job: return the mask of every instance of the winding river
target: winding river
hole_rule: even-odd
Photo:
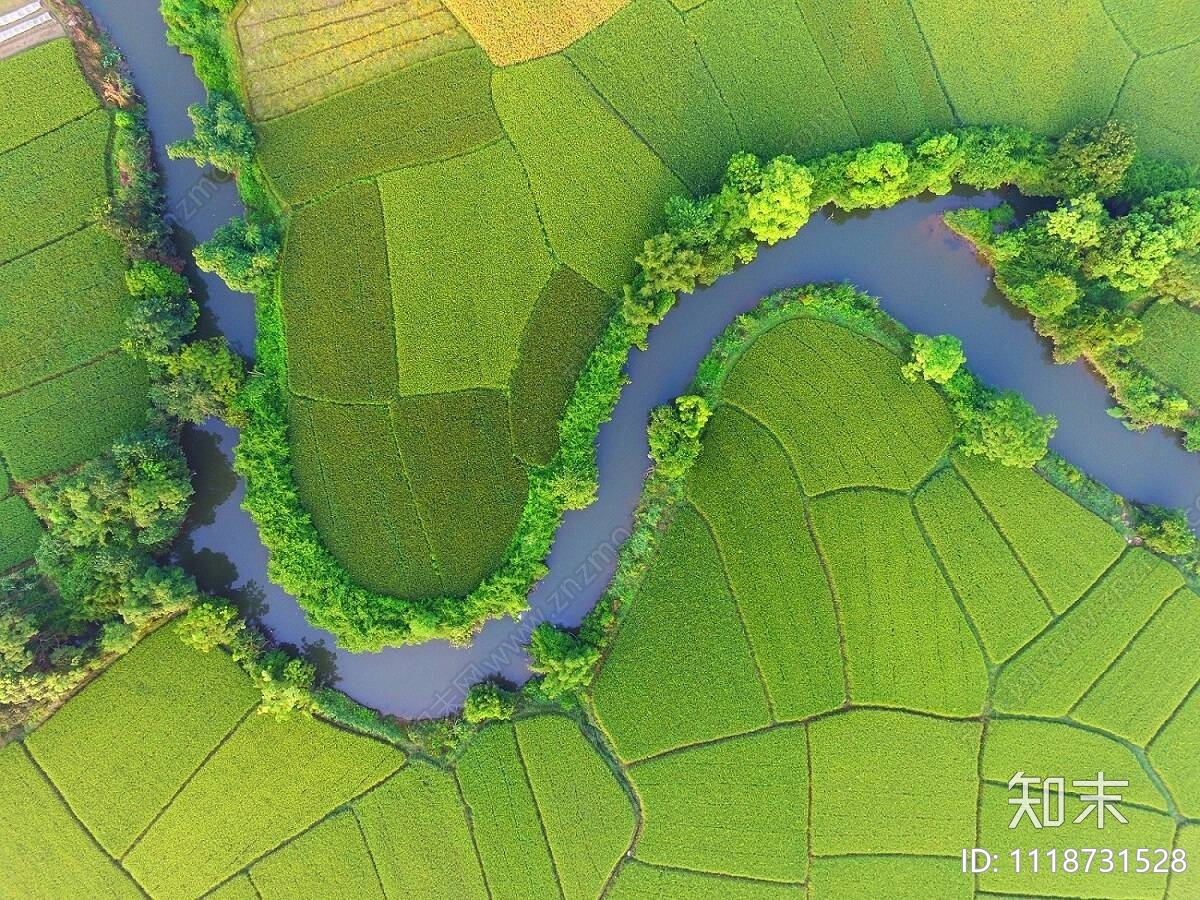
[[[364,655],[336,651],[332,636],[309,626],[295,601],[266,578],[267,553],[250,518],[239,506],[245,489],[229,466],[237,432],[217,422],[188,432],[186,444],[198,497],[176,555],[206,589],[231,596],[266,625],[278,640],[308,647],[344,691],[366,705],[407,718],[438,716],[457,709],[468,685],[493,674],[521,683],[528,674],[520,646],[537,620],[576,625],[604,591],[621,542],[628,533],[647,464],[645,425],[650,409],[684,392],[713,339],[739,314],[773,290],[811,281],[847,280],[882,299],[882,307],[914,331],[957,334],[964,343],[970,367],[988,383],[1022,392],[1042,413],[1054,413],[1061,423],[1051,448],[1131,500],[1195,509],[1200,497],[1200,455],[1186,453],[1174,438],[1158,429],[1137,435],[1106,414],[1111,402],[1101,381],[1083,365],[1056,366],[1026,317],[1003,301],[971,249],[942,226],[942,211],[964,205],[995,205],[1000,196],[964,194],[907,201],[887,210],[849,216],[817,214],[797,237],[761,252],[757,261],[684,300],[651,335],[646,352],[634,350],[627,368],[632,380],[598,439],[600,491],[595,505],[565,517],[549,559],[550,573],[530,596],[531,610],[520,619],[491,621],[468,648],[437,642]],[[166,44],[156,0],[88,0],[87,4],[127,56],[136,84],[144,95],[165,178],[165,189],[183,251],[242,210],[234,184],[196,169],[190,161],[167,161],[161,146],[192,133],[185,106],[205,99],[188,59]],[[231,292],[216,277],[192,273],[206,312],[200,327],[209,333],[222,332],[241,353],[253,355],[253,298]]]

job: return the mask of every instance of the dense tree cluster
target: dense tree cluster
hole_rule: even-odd
[[[172,143],[167,148],[168,156],[173,159],[190,158],[202,166],[207,165],[228,173],[236,173],[253,162],[257,146],[255,132],[238,104],[228,97],[213,95],[207,104],[197,104],[189,107],[188,114],[194,126],[194,137]]]
[[[280,232],[276,226],[239,219],[234,219],[214,232],[213,237],[195,248],[194,255],[197,264],[202,270],[218,274],[232,289],[245,293],[254,293],[269,282],[277,268],[281,246]]]
[[[920,378],[939,384],[946,384],[962,367],[966,360],[961,341],[953,335],[941,335],[934,337],[917,333],[913,340],[911,360],[903,367],[902,372],[905,378],[913,381]]]
[[[512,718],[517,709],[517,698],[515,694],[491,682],[482,682],[471,687],[464,702],[463,717],[468,724],[477,725],[493,721],[506,721]]]
[[[691,467],[701,452],[701,434],[712,413],[708,403],[703,397],[692,395],[678,397],[674,404],[658,407],[652,412],[648,431],[650,454],[655,463],[656,470],[669,479],[682,477]]]

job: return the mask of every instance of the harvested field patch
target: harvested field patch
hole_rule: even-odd
[[[952,128],[954,119],[916,21],[907,0],[800,0],[799,5],[823,60],[837,85],[861,141],[911,140],[926,130]]]
[[[473,153],[442,162],[401,170],[380,178],[395,314],[400,395],[422,394],[488,387],[504,389],[516,364],[526,320],[554,267],[520,161],[508,141],[500,141]],[[473,230],[480,220],[490,223],[482,235]]]
[[[536,804],[525,773],[513,728],[507,724],[490,727],[474,738],[457,767],[459,780],[473,821],[475,838],[493,900],[526,900],[533,897],[559,896],[559,886]]]
[[[248,718],[196,775],[124,860],[127,868],[153,896],[165,898],[194,897],[332,812],[335,808],[382,781],[404,763],[404,755],[386,745],[333,728],[318,721],[297,717],[283,724],[263,715]]]
[[[118,347],[127,332],[125,321],[132,307],[124,282],[124,258],[120,246],[95,226],[75,233],[0,268],[0,309],[4,310],[4,321],[0,328],[0,357],[6,361],[0,375],[0,396],[89,361]]]
[[[413,597],[433,597],[441,594],[444,586],[423,527],[421,513],[409,485],[393,431],[393,420],[388,405],[346,405],[309,401],[293,396],[289,405],[296,477],[302,499],[331,552],[360,584],[378,590]]]
[[[93,841],[74,819],[30,760],[22,745],[15,742],[0,750],[0,793],[4,798],[6,815],[0,816],[0,862],[4,875],[4,890],[14,897],[51,897],[84,896],[98,900],[113,898],[138,898],[143,896],[137,887]]]
[[[122,433],[146,426],[148,378],[144,364],[123,353],[116,352],[78,369],[73,370],[0,399],[0,451],[9,466],[10,473],[18,481],[32,480],[69,467],[99,455]]]
[[[982,725],[978,722],[954,722],[897,712],[870,710],[855,710],[817,721],[809,729],[813,790],[812,851],[817,857],[852,853],[938,855],[958,856],[962,847],[974,845],[978,761]],[[903,773],[904,789],[896,791],[893,776]]]
[[[387,401],[397,392],[397,368],[392,299],[383,211],[376,184],[368,182],[349,186],[299,210],[291,221],[283,260],[281,294],[287,346],[288,379],[291,389],[305,396],[338,402]]]
[[[0,60],[0,95],[5,99],[5,115],[0,120],[0,155],[84,115],[98,107],[97,98],[82,76],[71,43],[66,39],[58,39]]]
[[[802,882],[807,876],[808,846],[808,745],[805,728],[797,726],[737,737],[705,746],[690,748],[632,766],[629,775],[642,802],[645,823],[635,851],[639,860],[671,867],[783,882]]]
[[[677,513],[651,570],[629,610],[610,653],[596,680],[593,695],[596,714],[622,760],[633,760],[687,744],[738,734],[770,724],[770,716],[765,695],[733,599],[726,585],[718,553],[700,516],[686,507]]]
[[[517,742],[566,900],[589,900],[600,895],[613,869],[628,849],[636,831],[633,804],[608,765],[571,719],[562,716],[545,715],[518,720],[515,727]]]
[[[259,700],[259,692],[238,665],[223,652],[202,653],[182,645],[169,624],[143,640],[44,725],[27,738],[28,749],[70,803],[73,810],[111,855],[121,856],[185,782]]]
[[[840,706],[846,698],[833,597],[806,523],[803,495],[792,474],[787,457],[769,433],[731,406],[720,406],[706,428],[703,451],[688,479],[687,495],[711,527],[752,648],[771,699],[775,719],[795,720]]]
[[[1068,4],[1046,4],[1031,0],[969,0],[951,5],[935,0],[913,0],[913,6],[957,113],[964,121],[1024,126],[1038,133],[1062,134],[1083,119],[1106,119],[1134,55],[1106,15],[1101,0],[1081,0]]]
[[[1000,534],[952,468],[942,471],[927,483],[914,498],[917,514],[951,582],[979,633],[986,652],[993,661],[1006,660],[1050,622],[1051,613],[1036,587],[1010,550]]]
[[[303,108],[324,98],[424,60],[472,45],[470,37],[439,0],[367,0],[333,3],[324,0],[254,0],[243,7],[235,23],[250,108],[256,119],[268,119]]]
[[[844,487],[863,486],[911,490],[944,454],[952,439],[952,427],[945,403],[927,383],[909,384],[900,375],[900,360],[888,350],[840,326],[812,320],[797,319],[780,324],[755,340],[755,352],[742,358],[729,373],[722,398],[765,424],[786,448],[805,492],[811,496]]]
[[[1144,338],[1130,349],[1133,358],[1160,379],[1181,392],[1195,405],[1200,404],[1200,356],[1195,351],[1200,345],[1200,313],[1176,303],[1155,303],[1141,317],[1144,330]]]
[[[485,0],[445,0],[447,6],[497,65],[506,66],[555,53],[565,48],[598,26],[626,4],[630,0],[510,0],[502,5]]]
[[[811,512],[815,534],[829,564],[844,627],[850,695],[853,702],[897,706],[944,714],[979,715],[989,683],[984,656],[913,519],[906,496],[865,490],[834,494],[812,501]]]
[[[726,162],[741,146],[735,125],[682,17],[667,0],[636,0],[569,50],[566,54],[595,88],[693,191],[711,190],[718,185]]]
[[[997,679],[994,696],[995,708],[1007,712],[1063,716],[1078,702],[1170,595],[1182,586],[1183,580],[1177,568],[1143,550],[1130,550],[1077,605],[1009,662]]]
[[[1108,730],[1142,746],[1149,742],[1165,723],[1172,712],[1200,680],[1200,654],[1181,652],[1181,645],[1188,645],[1200,635],[1200,597],[1185,587],[1168,599],[1113,666],[1090,689],[1071,714],[1072,718]]]
[[[420,760],[413,761],[354,805],[385,892],[390,897],[429,897],[483,900],[488,895],[454,776]]]
[[[107,110],[97,110],[0,156],[0,265],[5,264],[88,224],[94,219],[96,205],[108,192],[107,142],[112,120]]]
[[[1094,778],[1098,771],[1104,771],[1107,777],[1129,781],[1128,785],[1119,790],[1124,800],[1166,811],[1166,801],[1132,752],[1114,739],[1065,723],[1019,719],[998,718],[990,722],[984,746],[982,771],[984,780],[1006,786],[1015,773],[1024,772],[1034,778],[1066,777],[1065,792],[1076,796],[1090,789],[1076,787],[1071,782],[1075,779]]]
[[[38,547],[44,529],[40,522],[23,498],[16,496],[10,496],[0,500],[0,573],[10,569],[32,558]]]
[[[521,515],[528,490],[526,473],[513,456],[506,398],[497,391],[481,390],[402,398],[393,407],[393,427],[424,527],[442,578],[444,591],[453,595],[465,594],[499,566]]]
[[[633,261],[647,236],[656,232],[662,221],[662,208],[667,198],[687,191],[660,159],[620,121],[566,58],[555,57],[496,72],[492,89],[499,115],[524,164],[550,244],[558,259],[606,292],[616,294],[633,272]]]
[[[995,465],[978,457],[966,457],[955,454],[954,465],[997,525],[1042,591],[1056,613],[1061,613],[1079,598],[1119,556],[1127,545],[1113,527],[1071,499],[1033,471]]]
[[[383,899],[384,893],[362,834],[353,812],[345,811],[336,814],[272,853],[252,868],[250,873],[253,884],[263,900],[292,900],[303,896],[352,897],[356,900]]]
[[[836,85],[831,78],[799,6],[792,0],[709,0],[688,14],[687,21],[699,48],[732,115],[746,149],[765,158],[788,152],[802,159],[852,147],[861,142]]]
[[[550,277],[528,317],[510,384],[512,433],[517,455],[528,465],[546,465],[559,448],[558,424],[591,349],[600,338],[614,300],[569,268],[560,266]]]
[[[317,198],[350,181],[370,177],[408,165],[442,159],[478,148],[499,138],[502,132],[491,103],[489,86],[492,68],[481,51],[468,49],[431,59],[258,126],[260,159],[275,188],[289,204],[299,204]]]

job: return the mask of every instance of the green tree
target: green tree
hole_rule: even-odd
[[[253,161],[257,143],[253,128],[236,102],[227,97],[213,95],[207,104],[197,104],[189,107],[188,114],[194,125],[195,135],[191,138],[174,142],[166,147],[170,159],[191,158],[200,166],[208,165],[225,172],[236,173]]]
[[[862,208],[881,208],[893,205],[906,196],[906,185],[910,164],[910,159],[904,145],[893,142],[880,142],[858,151],[845,167],[846,193],[844,200],[835,197],[835,202],[847,209]]]
[[[169,414],[181,420],[198,424],[215,415],[236,424],[242,420],[235,401],[245,380],[245,367],[240,357],[232,351],[223,337],[188,343],[176,352],[161,359],[162,377],[155,380],[150,387],[151,400]]]
[[[1049,440],[1057,426],[1057,420],[1052,416],[1040,417],[1033,406],[1015,391],[993,392],[954,404],[959,421],[959,436],[962,450],[969,455],[981,455],[1007,466],[1030,468],[1047,453]]]
[[[808,221],[811,212],[812,174],[790,156],[774,157],[762,170],[757,189],[748,196],[746,211],[747,226],[755,240],[772,244],[792,236]]]
[[[579,638],[544,621],[533,629],[528,647],[531,671],[542,676],[541,689],[547,697],[558,697],[581,688],[590,680],[592,670],[600,657],[599,649],[583,641]]]
[[[206,600],[196,604],[179,620],[175,627],[181,642],[202,652],[211,652],[222,647],[232,647],[245,629],[245,624],[240,618],[237,610],[233,605]]]
[[[297,714],[310,716],[315,708],[313,689],[316,679],[316,670],[312,664],[300,659],[292,658],[280,650],[272,650],[262,655],[253,673],[262,693],[262,697],[258,712],[265,715],[271,715],[278,721],[285,721]]]
[[[1185,556],[1195,553],[1200,547],[1200,542],[1190,526],[1185,513],[1181,510],[1150,505],[1141,508],[1138,513],[1135,531],[1148,547],[1169,556]]]
[[[248,222],[240,217],[217,229],[212,238],[196,247],[194,253],[195,262],[202,270],[220,275],[233,290],[245,293],[256,293],[276,271],[281,247],[280,236],[275,226]]]
[[[511,719],[516,710],[516,698],[512,693],[491,682],[482,682],[471,687],[464,702],[463,717],[469,724],[480,724],[491,721],[506,721]]]
[[[960,369],[966,360],[961,341],[953,335],[942,335],[934,337],[919,334],[914,337],[911,360],[902,368],[902,373],[907,380],[914,381],[920,378],[940,384],[946,384]]]
[[[701,449],[700,436],[711,414],[711,410],[703,397],[686,395],[677,399],[673,405],[668,404],[657,408],[652,412],[648,433],[651,457],[654,461],[658,473],[669,479],[679,478],[686,474],[699,455]]]
[[[1100,123],[1084,123],[1068,132],[1059,142],[1047,165],[1046,189],[1056,196],[1075,196],[1090,192],[1107,198],[1118,192],[1135,157],[1136,148],[1132,133],[1123,125],[1112,120]]]

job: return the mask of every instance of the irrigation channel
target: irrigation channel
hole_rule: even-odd
[[[602,594],[631,521],[648,462],[645,428],[650,410],[684,392],[712,341],[737,316],[774,290],[807,282],[847,280],[882,299],[883,308],[915,332],[956,334],[963,340],[970,367],[989,384],[1021,391],[1042,413],[1054,413],[1061,422],[1051,448],[1130,500],[1194,509],[1200,497],[1200,455],[1186,453],[1175,438],[1159,429],[1136,435],[1106,413],[1111,403],[1103,383],[1081,363],[1057,366],[1027,318],[998,295],[972,250],[943,227],[941,212],[961,205],[996,205],[997,194],[912,199],[888,210],[850,215],[817,214],[797,237],[763,251],[752,264],[685,298],[651,334],[646,352],[634,350],[627,369],[631,379],[610,422],[602,426],[598,446],[600,486],[598,502],[586,510],[566,514],[549,559],[550,573],[530,596],[531,611],[519,620],[490,621],[468,648],[437,642],[364,655],[337,651],[332,636],[309,626],[295,601],[266,578],[267,553],[248,514],[239,507],[245,488],[230,467],[237,432],[217,422],[189,431],[186,444],[198,498],[176,555],[206,589],[233,597],[265,623],[276,639],[307,647],[336,675],[336,686],[366,705],[407,718],[440,716],[456,709],[470,684],[494,674],[519,683],[529,676],[520,647],[537,620],[575,626]],[[205,99],[190,62],[166,43],[156,0],[88,0],[88,5],[127,56],[135,80],[145,99],[182,251],[243,210],[233,183],[198,171],[190,161],[167,161],[161,147],[192,133],[186,105]],[[193,273],[206,312],[201,328],[225,333],[234,347],[251,357],[255,330],[252,298],[232,292],[216,277]]]

